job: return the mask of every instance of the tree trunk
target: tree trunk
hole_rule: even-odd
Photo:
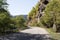
[[[56,32],[57,30],[56,24],[54,22],[53,27],[53,31]]]

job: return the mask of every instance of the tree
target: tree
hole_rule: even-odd
[[[1,9],[0,10],[0,31],[4,31],[8,29],[10,26],[10,16],[9,12],[5,11],[7,10]]]
[[[11,21],[10,23],[11,19],[10,21],[10,15],[7,9],[5,9],[7,4],[6,1],[7,0],[0,0],[0,32],[6,32],[4,31],[10,29],[11,25],[10,27]]]
[[[22,30],[25,26],[26,28],[25,21],[26,21],[24,17],[22,16],[17,16],[14,18],[13,19],[15,25],[18,29],[22,28]]]
[[[2,8],[6,9],[8,4],[7,3],[6,1],[8,0],[0,0],[0,10]]]
[[[35,6],[35,8],[34,6],[30,12],[29,11],[28,18],[34,19],[36,17],[39,5],[39,1]]]
[[[30,12],[29,11],[28,18],[28,23],[34,25],[36,25],[37,21],[36,20],[37,16],[38,12],[37,14],[39,6],[40,5],[39,2],[35,5],[35,8],[34,6]]]
[[[47,26],[52,27],[50,26],[54,24],[55,25],[54,28],[58,28],[57,27],[57,24],[60,24],[60,4],[59,0],[52,0],[47,6],[45,10],[45,15],[41,18],[43,18],[43,20]],[[56,30],[57,29],[55,29],[55,30]]]

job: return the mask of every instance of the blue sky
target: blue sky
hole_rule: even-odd
[[[8,4],[9,4],[8,9],[11,15],[15,16],[16,15],[24,15],[28,14],[30,10],[31,10],[33,6],[35,6],[38,1],[39,0],[7,0]]]

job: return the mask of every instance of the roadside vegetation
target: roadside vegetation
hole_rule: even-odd
[[[12,21],[14,25],[17,29],[25,29],[27,27],[26,24],[26,20],[21,14],[20,16],[16,16],[11,18]]]
[[[6,0],[0,0],[0,35],[3,34],[14,32],[18,32],[18,30],[23,29],[25,29],[27,26],[25,24],[26,19],[22,16],[14,16],[10,15],[10,13],[7,8],[9,4],[8,4]]]
[[[60,1],[59,3],[60,0],[53,0],[49,2],[46,7],[44,11],[44,16],[41,16],[40,18],[40,22],[38,24],[37,15],[39,13],[35,13],[39,11],[36,9],[40,9],[37,7],[41,4],[37,3],[38,4],[34,7],[33,7],[28,16],[29,20],[28,18],[29,22],[29,25],[33,26],[37,26],[47,28],[48,32],[51,33],[52,37],[58,39],[60,39],[60,35],[59,37],[60,34],[57,33],[60,33]],[[34,16],[34,14],[35,14],[35,15]]]
[[[60,33],[58,33],[54,32],[52,28],[45,28],[50,34],[51,35],[53,39],[58,40],[60,40]]]
[[[45,15],[40,17],[40,22],[38,23],[37,17],[38,19],[37,15],[38,13],[37,12],[39,8],[38,7],[40,4],[38,2],[36,6],[32,8],[32,9],[29,13],[28,17],[28,21],[31,26],[41,26],[42,25],[47,27],[48,28],[54,28],[52,29],[56,32],[59,31],[60,25],[60,4],[59,0],[52,0],[52,1],[48,3],[44,11],[44,14],[42,15]]]

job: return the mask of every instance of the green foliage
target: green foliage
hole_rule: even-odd
[[[34,17],[35,14],[36,16],[36,11],[34,7],[33,7],[28,16],[29,18],[33,19]]]
[[[30,17],[32,19],[36,17],[39,5],[39,3],[37,3],[35,7],[33,7],[31,11],[29,12],[28,19]]]
[[[22,27],[22,29],[26,27],[25,22],[26,21],[24,17],[22,16],[17,16],[14,18],[12,18],[13,23],[15,26],[16,27],[19,29],[21,29]]]
[[[3,10],[5,9],[0,9],[1,10],[0,13],[0,31],[4,31],[8,29],[10,26],[10,14],[6,11]]]
[[[55,24],[54,23],[58,26],[57,24],[60,24],[60,4],[59,0],[52,0],[47,6],[44,12],[45,12],[44,16],[42,18],[43,22],[48,26],[51,27],[51,25]]]
[[[8,7],[5,5],[8,5],[6,1],[7,0],[0,0],[0,8],[4,8],[4,9]]]
[[[37,25],[34,23],[36,23],[36,19],[34,18],[36,18],[39,6],[39,3],[38,3],[34,6],[36,7],[33,7],[31,11],[30,11],[28,15],[28,19],[31,25]],[[33,19],[35,21],[33,24]]]
[[[7,4],[6,1],[7,0],[0,0],[0,32],[4,32],[9,29],[10,29],[11,25],[9,24],[11,24],[10,15],[7,9],[5,9]]]

